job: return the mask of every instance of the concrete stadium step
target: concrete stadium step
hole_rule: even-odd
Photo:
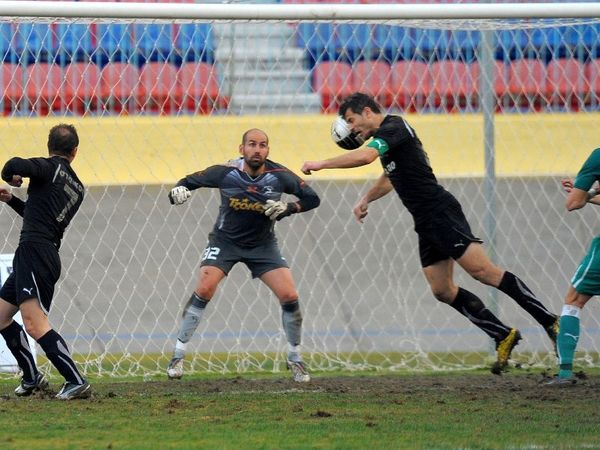
[[[311,92],[311,84],[305,71],[280,71],[276,72],[268,71],[245,71],[233,73],[227,73],[218,65],[219,73],[224,74],[224,78],[223,89],[226,95],[231,95],[251,93],[256,94],[280,94],[307,93]]]
[[[229,108],[229,112],[240,114],[253,114],[292,113],[319,113],[321,108],[321,100],[319,94],[315,93],[307,93],[303,94],[278,94],[272,95],[242,94],[233,96],[230,101]]]

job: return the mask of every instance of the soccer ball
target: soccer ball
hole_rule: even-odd
[[[331,136],[334,142],[340,147],[346,150],[352,150],[358,148],[364,143],[364,139],[359,134],[351,132],[350,127],[346,121],[341,116],[337,116],[332,125],[331,130]]]

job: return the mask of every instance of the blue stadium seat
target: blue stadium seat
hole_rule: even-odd
[[[370,25],[364,24],[339,24],[335,26],[334,37],[334,45],[337,50],[336,59],[353,63],[356,61],[364,59],[372,59],[373,55],[374,47],[371,37],[371,29]]]
[[[181,25],[176,33],[175,44],[177,49],[178,57],[182,62],[204,62],[213,63],[215,47],[212,24],[206,23],[195,23],[193,24],[185,24]]]
[[[477,30],[454,30],[450,32],[450,36],[448,44],[449,48],[450,57],[467,63],[473,62],[476,58],[476,54],[481,40],[481,33]]]
[[[133,46],[133,34],[130,25],[119,23],[103,23],[97,25],[96,33],[98,45],[97,55],[99,62],[102,66],[107,62],[128,62],[132,54]]]
[[[13,51],[12,52],[11,41],[14,33],[11,23],[0,23],[0,62],[16,62],[17,58]]]
[[[415,38],[411,28],[385,25],[376,25],[373,32],[374,45],[381,53],[384,58],[390,63],[395,61],[404,60],[412,60],[414,56],[416,47]]]
[[[334,34],[334,28],[332,23],[303,23],[298,24],[297,33],[298,45],[306,50],[308,54],[309,67],[312,68],[318,63],[322,61],[331,61],[336,60],[336,52]]]
[[[449,41],[450,35],[447,30],[433,29],[415,29],[415,39],[417,52],[428,60],[440,60],[450,57],[449,50]]]
[[[174,44],[173,35],[173,25],[169,24],[146,24],[136,23],[133,28],[135,51],[138,57],[138,63],[141,64],[147,62],[167,62],[173,55]]]
[[[58,55],[58,59],[61,64],[72,62],[82,62],[89,61],[93,53],[94,49],[92,43],[92,34],[90,30],[90,25],[86,24],[60,23],[56,27],[56,34],[58,45],[57,51]]]
[[[27,63],[40,62],[52,62],[54,57],[52,33],[50,25],[46,24],[18,23],[14,29],[14,46],[17,53],[22,60]]]

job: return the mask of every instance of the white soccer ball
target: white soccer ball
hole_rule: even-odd
[[[358,148],[364,143],[364,139],[358,134],[352,132],[349,125],[342,116],[337,116],[331,127],[331,136],[334,142],[340,147],[346,150],[352,150]]]

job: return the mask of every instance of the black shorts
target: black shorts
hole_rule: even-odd
[[[253,278],[257,278],[265,273],[278,268],[289,267],[286,261],[281,254],[276,241],[268,241],[263,244],[253,247],[244,247],[238,246],[230,242],[212,235],[203,253],[200,266],[209,266],[218,267],[227,275],[234,265],[239,262],[244,263],[250,270]]]
[[[470,243],[482,243],[483,241],[472,234],[470,226],[464,214],[460,205],[453,205],[439,213],[417,231],[419,238],[419,253],[422,267],[427,267],[437,262],[451,258],[456,260],[462,256]]]
[[[15,253],[13,261],[13,269],[0,290],[0,298],[18,307],[23,301],[33,298],[37,298],[45,314],[49,312],[54,293],[55,285],[59,279],[61,271],[61,263],[58,251],[54,245],[24,242],[20,244]]]

